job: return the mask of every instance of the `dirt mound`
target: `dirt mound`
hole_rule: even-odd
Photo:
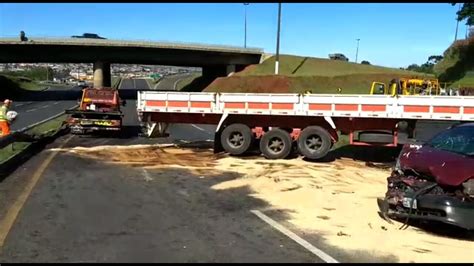
[[[134,167],[155,168],[165,168],[169,167],[180,168],[186,168],[200,175],[211,172],[215,164],[215,160],[223,156],[214,154],[212,150],[208,149],[192,148],[181,148],[174,145],[135,145],[133,146],[101,146],[88,148],[82,147],[56,149],[52,149],[92,159],[114,164],[127,165]]]
[[[210,84],[204,91],[213,92],[274,93],[303,93],[308,90],[314,93],[339,93],[337,88],[341,88],[343,94],[368,94],[370,91],[370,87],[373,81],[383,82],[387,84],[394,78],[406,77],[406,75],[400,74],[375,73],[373,74],[352,74],[336,76],[277,76],[273,75],[265,76],[235,76],[219,78]]]
[[[231,77],[218,78],[211,83],[204,91],[213,92],[243,92],[241,93],[249,92],[272,93],[285,93],[290,91],[290,81],[288,77],[284,76],[229,76]]]

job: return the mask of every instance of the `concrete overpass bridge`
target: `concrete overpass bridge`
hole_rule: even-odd
[[[94,75],[94,87],[110,86],[111,81],[110,64],[116,63],[121,64],[138,64],[201,67],[203,76],[211,80],[221,76],[225,76],[243,69],[247,65],[259,63],[263,53],[263,49],[212,45],[139,41],[129,41],[102,39],[68,38],[37,38],[28,36],[29,41],[21,41],[17,38],[0,38],[0,63],[93,63]]]

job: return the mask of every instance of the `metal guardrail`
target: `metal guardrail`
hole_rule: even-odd
[[[127,40],[123,39],[104,39],[82,38],[71,38],[71,36],[27,36],[28,41],[22,43],[58,43],[86,45],[96,44],[101,45],[107,44],[113,46],[132,46],[164,48],[186,49],[207,50],[219,50],[231,52],[248,53],[263,53],[263,48],[250,47],[244,48],[244,47],[228,45],[208,44],[187,42],[167,41],[161,41],[146,39],[131,39]],[[5,42],[16,42],[21,43],[19,36],[4,36],[0,38],[0,43]]]

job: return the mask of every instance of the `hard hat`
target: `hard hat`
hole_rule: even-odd
[[[13,102],[12,101],[8,99],[5,99],[4,102],[4,104],[8,104]]]
[[[18,115],[19,114],[15,111],[8,111],[6,115],[8,120],[11,121],[15,120]]]

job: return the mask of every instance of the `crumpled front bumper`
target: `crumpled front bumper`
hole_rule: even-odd
[[[437,195],[428,194],[417,197],[417,208],[412,210],[410,216],[409,213],[410,209],[405,207],[397,206],[388,203],[387,199],[378,199],[378,204],[381,212],[391,218],[405,218],[409,215],[410,219],[428,220],[441,222],[453,225],[470,230],[474,230],[474,202],[463,201],[457,198],[444,195]]]

